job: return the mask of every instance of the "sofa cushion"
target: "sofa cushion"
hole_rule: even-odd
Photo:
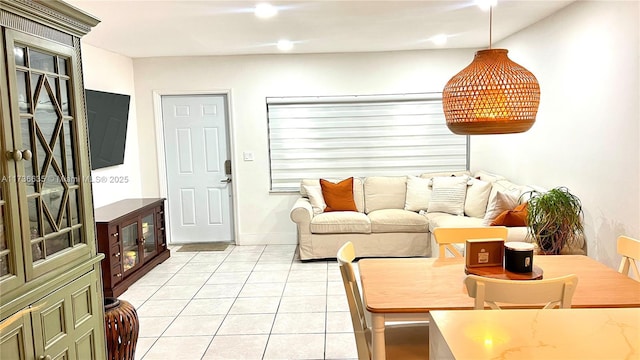
[[[419,176],[422,178],[431,179],[435,177],[452,177],[465,176],[470,176],[471,174],[469,171],[465,170],[459,170],[459,171],[437,172],[427,173],[423,173]]]
[[[356,206],[359,212],[364,212],[364,191],[363,180],[360,178],[354,178],[353,182],[354,188],[353,192],[354,196],[354,200],[356,204]]]
[[[508,227],[508,233],[506,241],[514,241],[527,242],[531,242],[531,238],[528,235],[528,228],[526,227]]]
[[[320,186],[319,181],[319,179],[302,179],[300,186],[300,195],[303,197],[307,197],[308,199],[308,194],[306,190],[307,190],[309,186]]]
[[[467,191],[464,206],[464,211],[465,215],[478,218],[483,218],[486,212],[488,202],[492,187],[491,183],[477,179],[472,179],[471,185],[467,187]]]
[[[492,193],[490,196],[490,202],[492,197],[493,197],[497,191],[507,192],[517,197],[517,201],[520,197],[522,193],[532,190],[532,188],[528,186],[515,184],[507,180],[502,179],[497,181],[493,182],[492,189]]]
[[[512,210],[507,210],[503,212],[499,215],[492,221],[490,225],[493,226],[521,227],[526,226],[527,210],[528,203],[526,202],[519,205]]]
[[[318,181],[318,183],[314,185],[308,185],[302,184],[301,186],[304,190],[307,195],[312,208],[315,215],[319,214],[323,212],[326,206],[322,193],[322,189]]]
[[[383,176],[376,176],[372,177],[367,177],[364,182],[365,213],[369,213],[376,210],[385,209],[404,209],[406,194],[406,176],[399,177]]]
[[[337,183],[334,183],[324,179],[320,179],[320,184],[322,189],[322,193],[326,206],[324,210],[325,212],[340,211],[357,211],[357,209],[354,201],[353,190],[353,176]]]
[[[474,172],[474,178],[484,181],[492,183],[496,181],[505,179],[505,177],[491,173],[481,170]]]
[[[518,205],[519,189],[512,189],[510,190],[499,190],[495,192],[494,196],[490,198],[486,213],[483,219],[483,226],[490,226],[491,222],[499,215],[505,211],[514,209]]]
[[[452,177],[434,177],[432,180],[432,191],[427,212],[443,212],[455,215],[464,215],[464,205],[469,177],[465,175],[466,176]]]
[[[373,211],[368,214],[371,224],[371,231],[372,233],[413,232],[427,232],[429,225],[427,218],[414,212],[400,209],[383,209],[379,210]]]
[[[464,216],[458,216],[446,213],[428,213],[424,216],[429,220],[429,230],[432,232],[435,228],[440,227],[483,227],[482,223],[483,219],[479,218],[470,217]]]
[[[421,210],[427,211],[432,190],[430,184],[432,179],[413,176],[408,176],[407,181],[406,196],[404,210],[413,211],[417,212]]]
[[[320,234],[345,233],[362,233],[364,234],[371,233],[371,224],[369,218],[365,214],[358,212],[349,212],[351,211],[339,212],[326,212],[313,217],[310,224],[311,233]]]
[[[359,212],[364,212],[364,207],[363,183],[361,178],[353,178],[353,191],[354,201]],[[306,190],[305,185],[310,186],[320,186],[319,179],[303,179],[301,182],[300,192],[301,196],[309,198],[309,195]],[[334,183],[340,181],[340,179],[326,179]]]

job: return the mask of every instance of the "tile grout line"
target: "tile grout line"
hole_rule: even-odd
[[[159,287],[155,292],[141,303],[137,308],[140,308],[146,303],[157,293],[181,270],[197,255],[194,255],[178,269],[162,284]],[[160,339],[164,333],[171,325],[174,322],[178,315],[172,320],[169,324],[166,329],[162,331],[162,333],[158,336],[156,338],[153,342],[144,353],[140,359],[140,360],[144,360],[144,359],[147,354],[151,349]]]
[[[230,314],[230,312],[237,300],[238,300],[239,296],[247,282],[257,263],[257,260],[255,265],[254,264],[247,279],[244,280],[240,289],[234,299],[232,303],[220,323],[216,330],[213,334],[210,341],[208,343],[206,348],[201,357],[201,360],[203,359],[209,349],[212,345],[215,339],[218,332],[224,323],[224,322]],[[228,253],[223,260],[220,265],[222,265],[227,259],[233,250]],[[214,270],[211,275],[207,281],[212,277],[215,272]],[[235,245],[234,248],[235,251]]]
[[[267,336],[267,342],[266,340],[264,351],[263,349],[262,359],[266,358],[267,351],[275,323],[284,295],[287,285],[289,277],[291,273],[293,261],[295,260],[295,251],[294,255],[290,261],[288,271],[280,297],[274,316],[269,333]]]
[[[207,282],[213,275],[217,270],[221,264],[225,261],[229,254],[226,254],[224,258],[220,264],[212,271],[210,276],[205,281],[196,292],[189,300],[185,305],[180,312],[177,313],[173,319],[167,326],[160,334],[153,343],[147,350],[140,360],[144,360],[144,359],[148,353],[152,348],[162,337],[171,326],[182,313],[191,302],[197,294],[207,283]],[[198,254],[203,253],[202,251],[198,251],[185,262],[184,265],[174,272],[172,276],[162,285],[160,287],[156,292],[160,290],[161,287],[167,286],[167,283],[184,268],[196,258]],[[145,302],[149,300],[152,297],[149,297]],[[212,337],[212,341],[215,336],[215,333]],[[204,352],[202,356],[206,353],[206,348]],[[207,347],[207,350],[210,345],[211,341]]]
[[[171,321],[148,346],[142,358],[154,359],[158,355],[158,351],[153,352],[153,357],[149,357],[150,351],[157,346],[159,337],[166,336],[171,326],[176,324],[177,318],[185,314],[186,308],[196,300],[196,296],[200,292],[207,286],[207,282],[219,271],[223,265],[228,270],[233,270],[233,262],[239,261],[248,263],[242,269],[250,269],[244,279],[240,282],[232,282],[235,293],[230,302],[228,309],[223,313],[219,320],[219,325],[210,333],[202,333],[202,335],[211,336],[209,340],[201,343],[204,349],[200,359],[209,358],[217,353],[213,351],[210,356],[205,356],[208,350],[213,346],[215,338],[227,336],[237,336],[248,335],[242,333],[242,329],[237,330],[238,334],[219,335],[218,333],[225,321],[229,320],[229,315],[233,315],[232,310],[234,306],[239,304],[240,296],[243,290],[250,288],[253,284],[257,285],[268,280],[275,281],[282,287],[278,292],[273,294],[277,299],[277,304],[274,302],[264,309],[268,311],[261,310],[259,314],[266,314],[275,311],[267,334],[265,331],[266,338],[262,352],[262,359],[267,358],[269,346],[273,339],[276,321],[284,304],[285,296],[289,287],[292,291],[290,296],[310,296],[322,289],[324,301],[322,310],[318,311],[310,311],[313,313],[319,313],[324,312],[323,316],[314,315],[317,320],[322,319],[324,322],[322,330],[310,332],[303,331],[302,334],[312,334],[315,336],[321,335],[323,340],[322,356],[319,352],[314,358],[327,358],[328,354],[327,350],[328,342],[327,338],[329,322],[330,273],[332,269],[331,263],[327,261],[323,261],[319,267],[314,265],[310,268],[303,266],[299,266],[299,260],[296,256],[297,248],[293,248],[293,254],[290,253],[289,249],[280,251],[275,248],[272,250],[267,246],[260,248],[257,252],[252,250],[245,253],[252,259],[247,261],[243,261],[242,255],[232,255],[234,250],[227,252],[222,260],[218,263],[216,267],[209,272],[209,275],[188,300],[184,307],[176,315],[172,317]],[[190,258],[183,265],[176,269],[174,273],[149,297],[142,303],[147,303],[153,296],[157,296],[157,292],[170,281],[182,270],[191,265],[198,263],[199,255],[203,252],[199,252]],[[306,292],[303,284],[317,281],[308,273],[317,272],[317,269],[322,269],[323,277],[321,285],[311,287],[312,293]],[[238,315],[258,313],[248,308],[243,310],[239,308]],[[279,275],[274,275],[270,278],[266,273],[283,271],[281,270],[286,270],[286,277]],[[300,335],[294,329],[283,331],[283,335]],[[294,271],[302,271],[309,274],[299,273],[295,273],[296,277],[292,278]],[[217,290],[212,296],[217,299],[220,294]],[[254,298],[257,294],[248,294],[248,298]],[[293,313],[306,311],[291,309]],[[298,290],[295,285],[300,285],[302,290]],[[274,348],[272,349],[281,351],[286,349]],[[270,263],[279,264],[276,266],[270,266]],[[233,257],[233,261],[228,261],[230,257]],[[210,285],[218,285],[218,283],[214,283]],[[175,337],[181,337],[179,333]],[[291,357],[292,360],[298,357]],[[137,355],[136,359],[141,359]],[[255,279],[251,280],[253,275]],[[256,278],[256,274],[260,274]],[[341,310],[336,308],[336,311]]]

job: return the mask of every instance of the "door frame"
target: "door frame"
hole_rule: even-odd
[[[168,199],[168,184],[166,170],[166,162],[162,105],[162,96],[196,96],[201,95],[222,96],[226,96],[226,133],[229,143],[229,155],[232,166],[232,179],[235,180],[236,170],[237,168],[234,153],[234,145],[235,133],[233,127],[232,102],[231,89],[224,90],[203,90],[199,91],[177,90],[152,90],[156,140],[157,163],[160,193],[161,197]],[[232,208],[230,213],[232,217],[232,230],[235,244],[238,244],[237,197],[237,188],[233,180],[231,188],[232,202],[231,204]],[[171,216],[169,206],[165,206],[165,234],[168,240],[168,244],[172,243],[171,234],[170,221],[166,220]]]

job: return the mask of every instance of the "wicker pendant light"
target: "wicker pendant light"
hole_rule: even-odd
[[[491,44],[489,50],[481,50],[476,53],[473,62],[449,80],[443,91],[443,108],[448,128],[455,134],[465,135],[518,133],[527,131],[534,123],[538,108],[540,96],[539,85],[535,76],[525,68],[510,60],[505,49],[491,49]],[[490,45],[491,41],[491,14],[490,16]]]

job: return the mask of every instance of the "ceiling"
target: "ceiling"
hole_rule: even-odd
[[[254,54],[270,54],[283,53],[274,46],[279,39],[289,39],[295,46],[287,53],[312,53],[390,51],[447,48],[484,48],[489,46],[489,12],[481,10],[473,0],[459,1],[374,1],[365,0],[346,1],[278,1],[270,2],[279,10],[276,16],[266,19],[257,18],[253,11],[258,1],[172,0],[64,0],[72,5],[99,18],[101,22],[83,39],[85,43],[133,58],[147,57]],[[573,1],[532,1],[500,0],[493,12],[493,42],[498,41],[560,10]],[[447,35],[447,45],[435,45],[429,38],[442,33]]]

